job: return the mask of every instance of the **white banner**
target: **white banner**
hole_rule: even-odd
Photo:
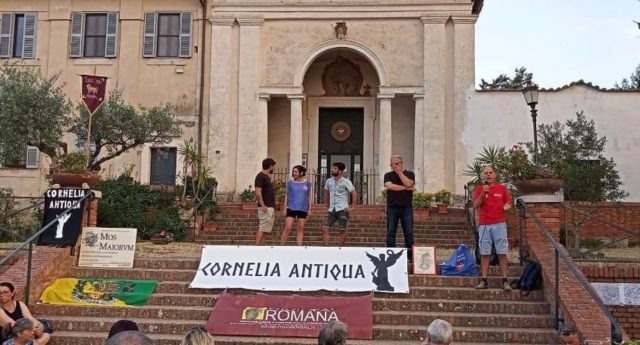
[[[344,291],[378,291],[402,293],[409,292],[406,249],[400,248],[330,247],[305,247],[283,246],[273,247],[251,246],[204,246],[198,270],[190,286],[192,288],[239,288],[270,291],[310,291],[321,290]]]
[[[78,264],[79,267],[103,267],[126,268],[132,268],[133,266],[137,234],[137,229],[133,228],[113,228],[91,227],[84,227],[82,232],[80,253]]]

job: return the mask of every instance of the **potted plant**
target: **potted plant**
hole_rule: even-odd
[[[448,212],[448,205],[450,204],[451,200],[452,193],[447,190],[443,188],[435,193],[434,194],[434,199],[437,205],[439,214],[447,214]]]
[[[284,187],[280,187],[282,188],[277,189],[276,193],[277,209],[281,211],[283,206],[284,206],[284,201],[286,194],[286,188]]]
[[[244,210],[248,210],[257,209],[256,200],[256,195],[254,189],[253,191],[251,185],[250,185],[242,191],[240,195],[240,199],[242,202],[242,209]]]
[[[100,176],[96,171],[87,171],[86,156],[83,152],[73,152],[64,155],[59,159],[58,163],[51,167],[52,173],[50,176],[52,183],[65,187],[79,187],[86,183],[92,188],[100,180]]]
[[[553,194],[562,188],[564,181],[554,172],[552,168],[544,166],[537,166],[529,160],[529,156],[521,144],[515,144],[512,148],[501,153],[495,167],[502,178],[512,183],[522,195],[541,194]]]
[[[414,210],[414,217],[419,220],[425,220],[429,215],[429,210],[431,206],[432,194],[425,192],[414,192],[412,201]]]

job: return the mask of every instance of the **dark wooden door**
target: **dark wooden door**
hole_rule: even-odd
[[[176,177],[176,161],[177,153],[176,148],[152,148],[151,155],[151,174],[150,183],[157,185],[175,185]]]

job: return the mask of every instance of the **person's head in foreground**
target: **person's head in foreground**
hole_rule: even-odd
[[[449,322],[439,319],[435,319],[427,328],[427,336],[425,340],[424,344],[443,345],[448,345],[451,343],[453,336],[453,330],[452,326]]]
[[[190,330],[186,335],[181,344],[182,345],[214,345],[213,337],[209,334],[207,330],[201,327],[197,327]]]
[[[22,318],[17,320],[11,328],[9,336],[11,340],[11,344],[21,345],[26,344],[31,344],[35,336],[34,331],[34,322],[31,320],[26,318]]]
[[[322,327],[319,333],[318,340],[318,345],[345,345],[348,336],[347,327],[344,323],[336,320],[332,320],[326,324]]]
[[[108,339],[114,336],[119,333],[126,331],[139,331],[139,328],[136,322],[129,320],[128,320],[122,319],[124,320],[119,320],[114,323],[110,329],[107,339]]]
[[[117,334],[108,339],[105,345],[155,345],[154,341],[144,334],[138,331],[124,331]]]

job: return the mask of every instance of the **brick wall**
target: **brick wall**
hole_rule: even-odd
[[[579,264],[580,268],[589,281],[594,282],[598,282],[621,283],[625,282],[630,283],[640,283],[640,263],[601,263],[588,263],[584,262]],[[610,311],[614,314],[620,325],[629,338],[634,339],[640,339],[640,306],[609,306]]]
[[[624,330],[627,335],[630,339],[640,339],[640,306],[609,306],[610,310],[616,317],[621,326]]]
[[[592,219],[587,219],[579,226],[579,230],[581,238],[608,238],[613,237],[622,238],[629,237],[629,241],[640,242],[640,203],[624,202],[625,203],[603,202],[597,203],[595,206],[590,203],[584,202],[573,202],[569,201],[564,203],[567,206],[592,215],[592,217],[614,224],[624,229],[633,233],[635,235],[629,235],[596,221]],[[573,227],[572,223],[581,221],[584,217],[583,215],[567,210],[567,220],[570,225],[571,230]],[[564,212],[560,221],[564,222]]]
[[[586,289],[575,276],[561,260],[559,265],[560,271],[560,288],[559,293],[561,313],[565,319],[565,323],[575,325],[584,340],[600,341],[604,344],[610,342],[610,322]],[[555,284],[554,257],[555,249],[531,217],[527,216],[525,222],[526,242],[533,257],[539,261],[542,266],[542,274],[547,300],[554,305],[554,290]],[[528,205],[530,211],[537,215],[557,241],[560,225],[561,204],[557,203],[536,203]]]

